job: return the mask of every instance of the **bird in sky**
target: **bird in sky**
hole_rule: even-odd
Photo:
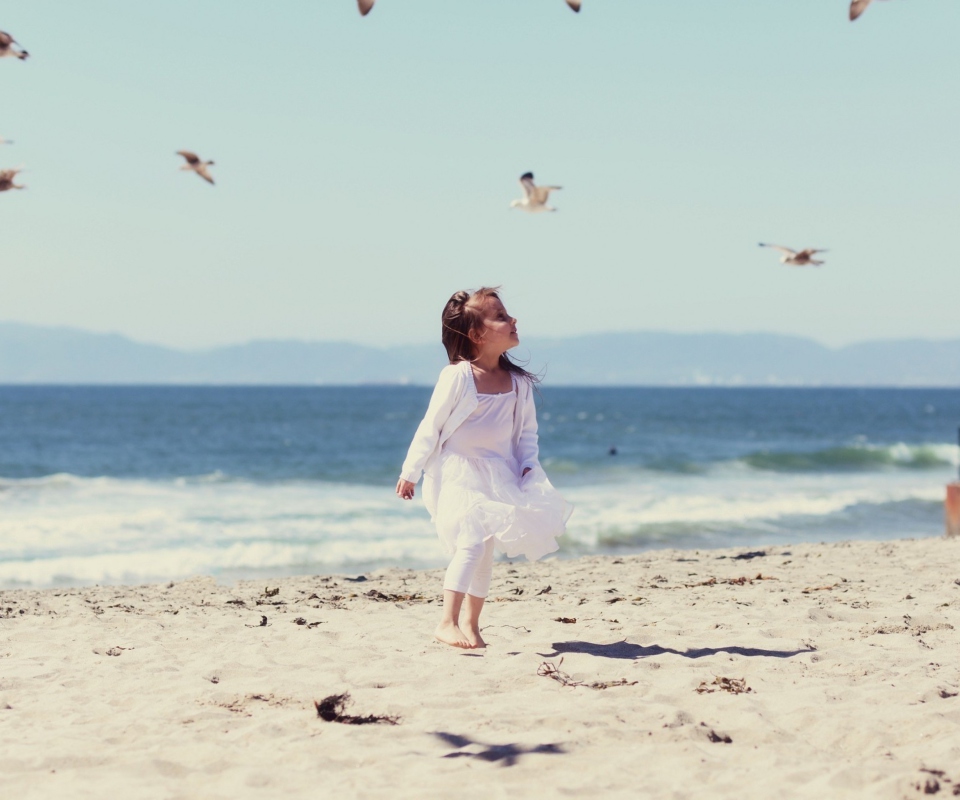
[[[15,57],[24,60],[29,56],[28,52],[19,47],[13,46],[18,44],[11,34],[0,30],[0,58],[9,57]]]
[[[781,263],[793,266],[819,266],[825,263],[823,260],[818,260],[812,257],[818,253],[827,252],[827,250],[810,248],[797,251],[782,246],[770,244],[760,243],[759,246],[771,248],[780,251],[784,255],[779,259]]]
[[[8,140],[2,137],[0,137],[0,145],[11,145],[14,143],[12,140]]]
[[[0,170],[0,192],[4,192],[13,189],[22,189],[27,188],[23,185],[21,185],[14,182],[17,174],[23,169],[21,167],[16,169]]]
[[[214,161],[203,161],[194,153],[190,151],[182,150],[176,152],[188,162],[179,169],[187,171],[192,171],[211,184],[215,183],[207,168],[207,167],[214,165]]]
[[[533,173],[527,171],[519,179],[525,195],[523,199],[518,199],[511,202],[511,208],[519,208],[530,213],[536,213],[544,211],[555,211],[558,210],[546,204],[551,191],[560,190],[561,186],[535,186]]]
[[[856,20],[867,8],[873,0],[852,0],[850,5],[849,16],[850,21]]]
[[[581,9],[581,0],[566,0],[567,4],[574,12],[579,13]]]

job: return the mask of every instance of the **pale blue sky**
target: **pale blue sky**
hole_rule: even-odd
[[[440,309],[452,290],[503,283],[507,306],[520,320],[521,335],[556,336],[608,330],[769,331],[806,335],[834,345],[878,337],[960,337],[958,261],[953,240],[960,215],[960,4],[955,0],[893,0],[875,3],[857,23],[846,22],[846,0],[587,0],[577,16],[560,0],[384,0],[363,20],[352,0],[165,0],[160,4],[128,0],[11,0],[0,9],[0,25],[32,52],[29,61],[0,60],[0,135],[17,143],[0,148],[0,166],[26,165],[27,192],[0,194],[0,319],[120,332],[139,340],[192,348],[265,337],[388,343],[436,341]],[[525,170],[565,188],[555,195],[558,214],[530,216],[509,208]],[[831,248],[821,271],[788,269],[758,241]],[[216,188],[179,169],[181,147],[215,160]]]

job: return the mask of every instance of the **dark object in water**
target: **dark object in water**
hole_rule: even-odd
[[[343,713],[346,707],[351,701],[349,693],[345,692],[341,694],[328,696],[319,702],[314,703],[319,717],[325,721],[356,725],[367,724],[374,724],[382,722],[393,725],[398,724],[399,718],[395,716],[385,715],[370,715],[362,716],[348,715]]]
[[[614,456],[618,454],[618,450],[616,446],[612,445],[609,449],[608,451],[608,455],[613,456]]]

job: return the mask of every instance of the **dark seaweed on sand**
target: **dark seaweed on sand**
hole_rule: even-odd
[[[708,729],[706,736],[709,741],[715,743],[732,743],[732,739],[728,734],[720,733],[707,726],[705,722],[701,722],[701,727],[707,727]]]
[[[410,594],[386,594],[375,589],[372,589],[367,592],[364,595],[378,601],[389,601],[396,602],[424,600],[423,595],[418,593]]]
[[[542,662],[537,671],[538,676],[547,677],[552,679],[564,686],[576,687],[583,686],[598,690],[606,689],[611,687],[635,685],[638,681],[629,681],[625,679],[621,679],[613,681],[600,681],[589,683],[574,680],[571,676],[560,669],[562,665],[563,657],[557,665],[552,662]]]
[[[394,725],[399,723],[399,717],[387,715],[368,715],[364,716],[350,715],[344,713],[347,706],[351,701],[350,694],[346,692],[341,694],[328,696],[319,702],[314,703],[319,717],[326,721],[357,725],[383,723]]]
[[[706,681],[702,681],[695,691],[700,694],[705,693],[711,693],[720,690],[734,694],[749,693],[753,692],[752,688],[746,685],[745,679],[730,678],[721,676],[715,676],[715,680],[708,684]]]
[[[767,553],[764,551],[752,551],[744,553],[736,555],[731,558],[734,560],[750,560],[754,558],[767,556]]]

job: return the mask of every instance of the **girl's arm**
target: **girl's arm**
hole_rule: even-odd
[[[401,482],[415,484],[419,481],[425,464],[437,446],[441,430],[456,404],[459,394],[461,371],[457,365],[449,365],[442,370],[425,415],[417,429],[410,446],[400,474]],[[398,494],[400,494],[400,484],[398,484]]]
[[[529,382],[525,381],[526,387],[524,394],[523,422],[517,447],[517,457],[521,470],[521,474],[525,474],[531,469],[539,465],[538,426],[532,388]]]

